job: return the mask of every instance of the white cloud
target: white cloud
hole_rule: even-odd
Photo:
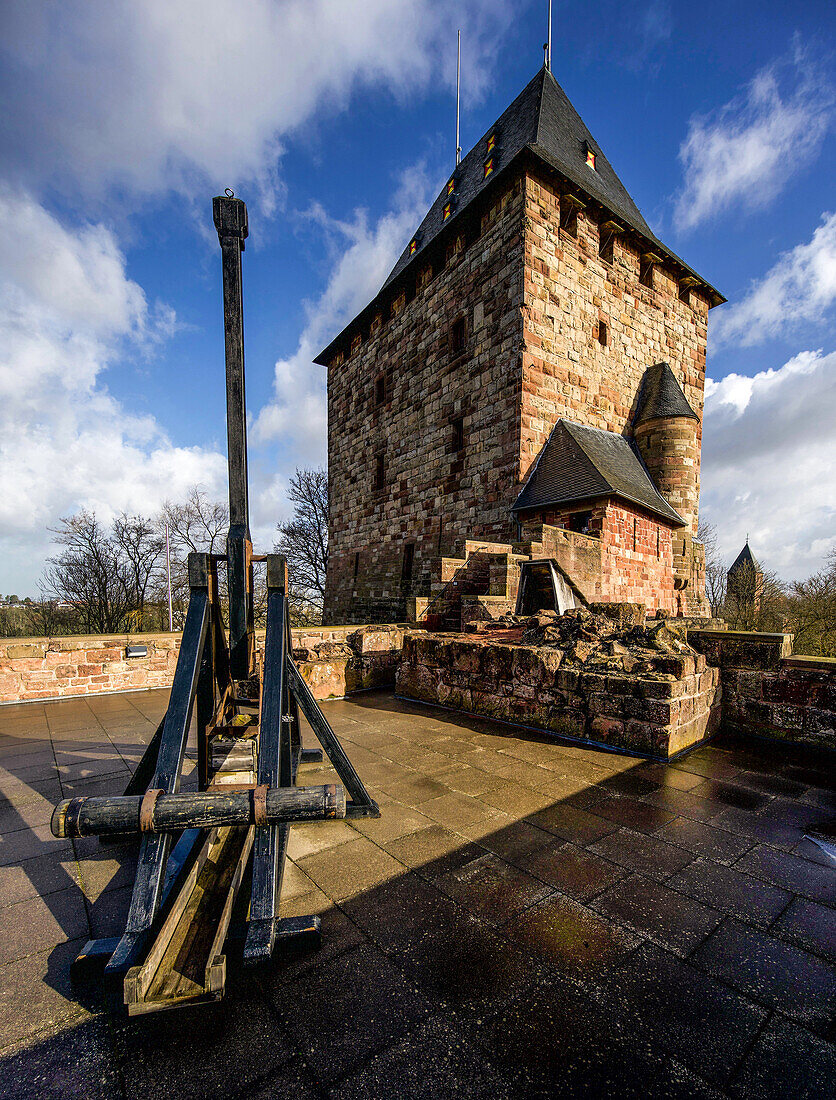
[[[836,301],[836,214],[825,214],[810,240],[781,255],[778,261],[763,278],[755,282],[742,300],[724,308],[711,326],[712,347],[733,343],[746,346],[762,343],[784,332],[801,322],[817,322],[824,319],[828,310]]]
[[[313,364],[313,358],[376,294],[429,203],[428,180],[423,168],[416,166],[406,171],[393,199],[393,208],[371,225],[366,210],[356,210],[351,221],[338,221],[331,218],[319,207],[314,207],[307,215],[321,225],[330,239],[333,256],[332,272],[324,290],[317,301],[306,303],[307,321],[293,355],[275,364],[273,399],[261,409],[254,421],[251,437],[255,443],[278,439],[291,448],[299,466],[325,462],[327,418],[325,368]]]
[[[729,564],[740,550],[748,533],[753,551],[762,563],[785,580],[799,579],[822,567],[827,551],[836,545],[836,352],[824,355],[821,350],[800,352],[777,370],[769,369],[748,378],[732,373],[719,382],[707,381],[703,442],[701,514],[716,525],[723,555]]]
[[[268,205],[277,192],[277,165],[285,140],[315,116],[343,110],[357,86],[380,86],[403,98],[434,83],[455,81],[455,25],[464,29],[467,94],[477,97],[489,82],[492,57],[514,13],[510,0],[460,0],[453,21],[447,0],[246,0],[111,0],[106,5],[77,0],[36,6],[27,0],[6,0],[0,56],[0,88],[8,105],[3,118],[5,174],[36,190],[43,184],[96,196],[110,188],[125,188],[129,194],[148,195],[177,189],[191,195],[195,188],[236,186],[243,180],[258,182]]]
[[[141,348],[159,335],[157,319],[141,288],[126,276],[125,260],[111,232],[100,224],[69,229],[26,194],[4,188],[0,190],[0,479],[0,523],[4,586],[31,592],[50,547],[48,527],[80,507],[92,508],[106,521],[122,510],[150,513],[167,497],[175,499],[199,481],[215,492],[222,488],[226,462],[217,452],[174,445],[151,417],[130,416],[108,392],[101,376],[128,349]],[[169,331],[174,320],[169,310],[161,310],[162,331]]]
[[[833,90],[827,81],[797,46],[791,62],[772,65],[760,71],[742,94],[711,115],[691,117],[688,134],[679,151],[686,183],[676,200],[674,217],[678,230],[687,231],[733,206],[751,210],[768,204],[783,188],[790,178],[813,162],[833,117]]]

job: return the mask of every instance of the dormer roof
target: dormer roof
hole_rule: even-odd
[[[685,522],[660,494],[637,453],[622,435],[560,419],[555,425],[540,453],[512,510],[516,512],[537,508],[566,505],[608,497],[618,497],[646,509],[674,527],[686,526]]]

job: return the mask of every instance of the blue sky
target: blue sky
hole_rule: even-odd
[[[0,16],[0,220],[0,542],[0,593],[35,594],[56,521],[84,505],[107,519],[120,510],[151,512],[197,483],[224,498],[226,469],[219,249],[211,221],[211,197],[229,186],[248,202],[251,234],[243,261],[253,530],[259,549],[271,547],[277,521],[287,514],[285,487],[293,468],[325,461],[324,371],[311,358],[375,293],[454,163],[455,29],[463,29],[462,144],[466,152],[542,64],[546,0],[204,0],[116,0],[106,3],[7,0]],[[757,556],[787,580],[819,569],[836,543],[836,114],[833,3],[603,1],[583,6],[554,2],[553,70],[657,234],[730,299],[711,314],[701,511],[717,526],[722,551],[730,562],[748,533]]]

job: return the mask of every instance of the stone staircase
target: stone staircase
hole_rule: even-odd
[[[438,558],[433,562],[431,578],[431,600],[420,621],[429,629],[436,631],[461,631],[467,621],[480,616],[486,617],[514,609],[519,575],[519,562],[528,556],[519,554],[513,545],[466,539],[463,550],[463,556]]]

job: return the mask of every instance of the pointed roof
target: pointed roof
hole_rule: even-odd
[[[618,434],[559,419],[542,449],[512,510],[516,511],[571,503],[609,496],[617,496],[651,511],[673,526],[685,526],[685,522],[659,493],[639,457],[626,439]]]
[[[762,568],[752,553],[749,546],[747,538],[746,543],[741,551],[729,569],[727,573],[732,574],[743,569],[750,569],[757,573],[763,573]]]
[[[668,363],[658,363],[646,370],[642,380],[634,422],[634,426],[650,419],[684,417],[700,420],[691,407]]]
[[[445,221],[444,210],[450,196],[445,185],[391,271],[373,302],[315,359],[325,365],[335,350],[335,345],[360,318],[369,319],[382,293],[414,264],[425,263],[427,247],[459,219],[477,197],[522,156],[530,156],[557,172],[587,196],[599,203],[627,228],[633,230],[711,293],[713,305],[726,299],[658,239],[653,233],[619,177],[551,72],[544,66],[462,160],[453,173],[456,182],[452,212]],[[492,135],[496,139],[494,171],[485,179],[484,167],[488,154],[488,143]],[[595,154],[595,168],[587,164],[587,149]]]

